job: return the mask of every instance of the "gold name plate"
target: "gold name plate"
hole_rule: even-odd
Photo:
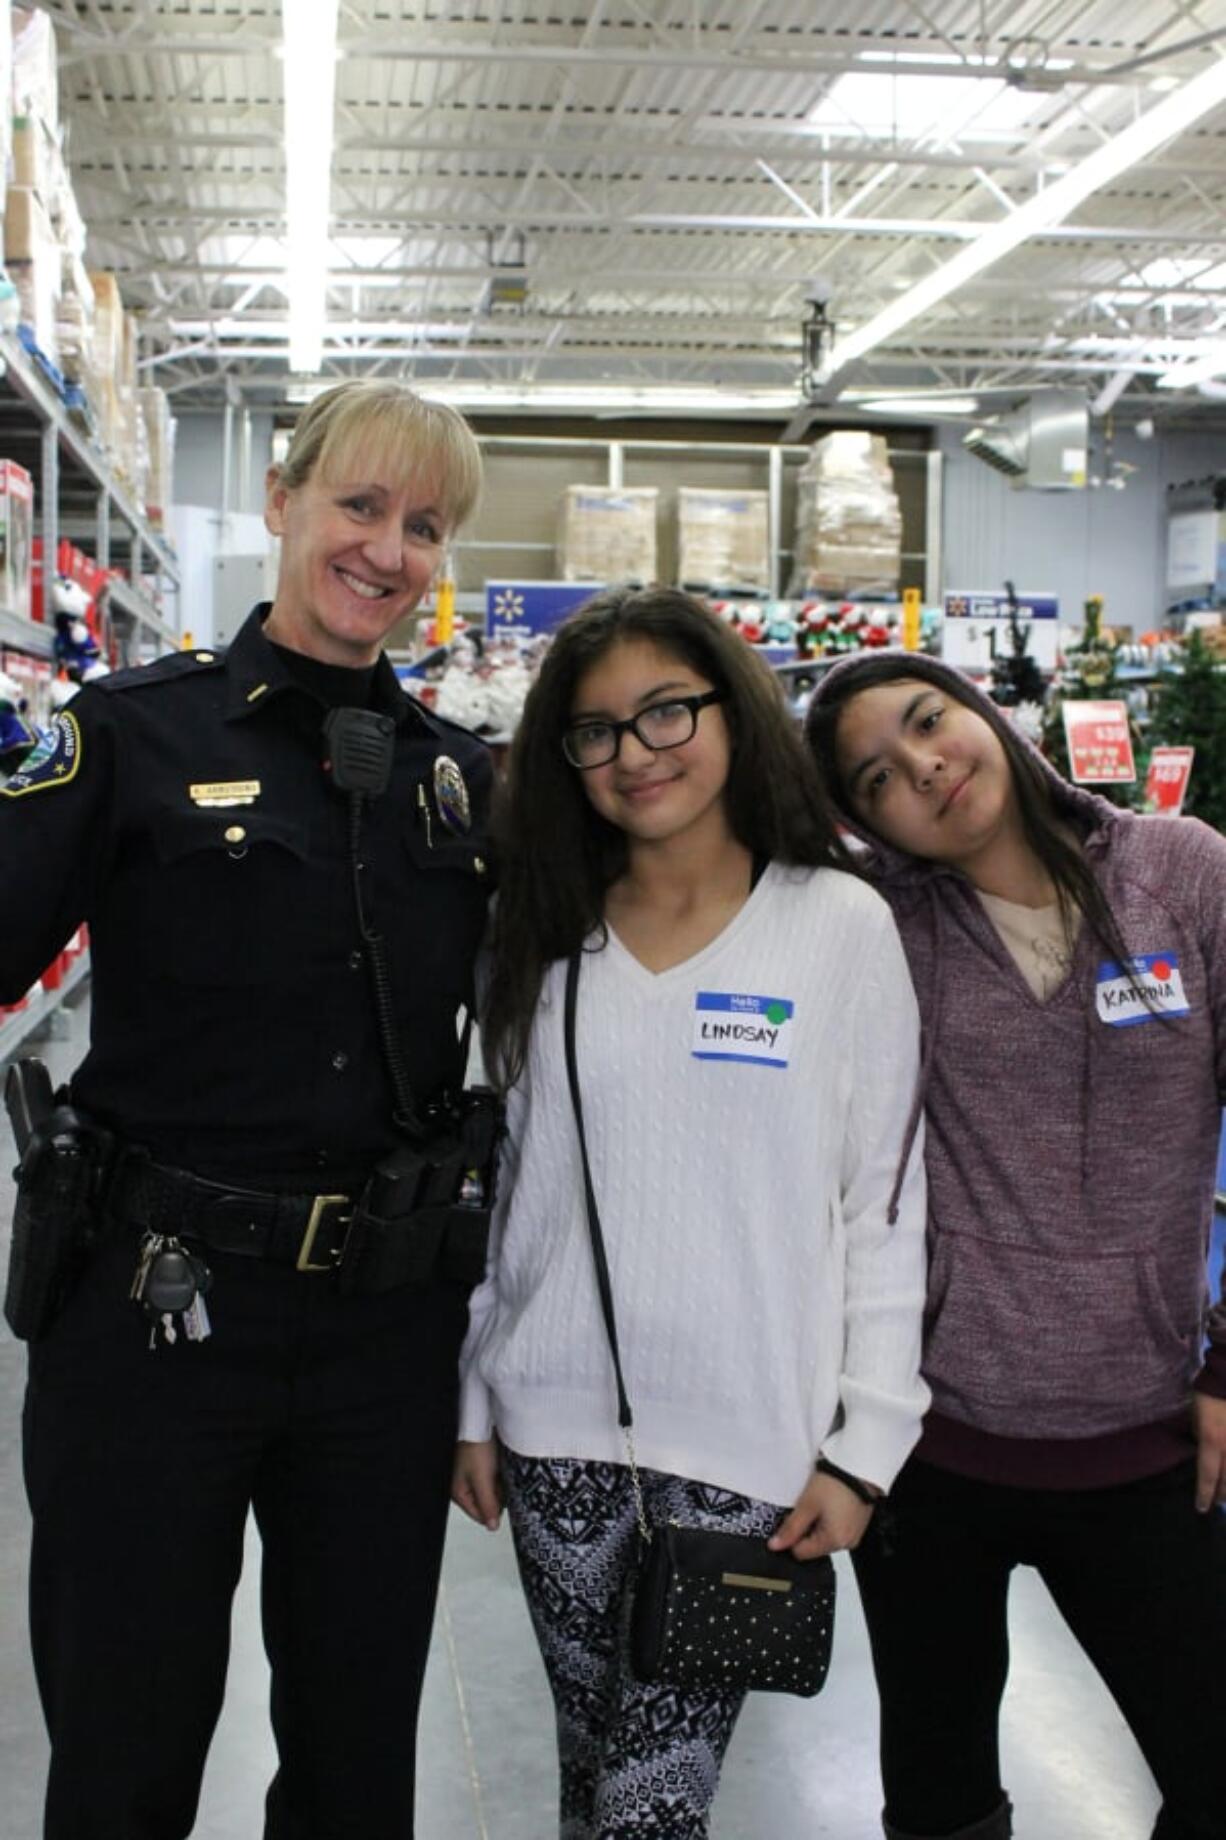
[[[768,1591],[787,1593],[792,1589],[792,1581],[764,1578],[758,1576],[726,1572],[721,1575],[721,1583],[725,1585]]]
[[[220,808],[251,804],[261,795],[261,783],[257,780],[244,781],[189,784],[189,795],[193,803],[200,807]]]

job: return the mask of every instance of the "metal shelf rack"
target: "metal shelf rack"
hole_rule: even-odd
[[[162,534],[153,530],[88,434],[79,428],[49,381],[12,333],[0,333],[0,453],[24,465],[35,480],[36,526],[45,559],[56,557],[60,533],[69,534],[104,567],[125,566],[131,579],[111,590],[111,615],[117,630],[123,662],[138,662],[176,645],[178,636],[165,616],[164,591],[178,584],[178,565]],[[0,627],[0,641],[40,656],[50,656],[51,630],[9,613]]]

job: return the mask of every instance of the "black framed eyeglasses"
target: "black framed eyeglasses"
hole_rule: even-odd
[[[726,700],[726,691],[714,689],[705,693],[666,699],[640,710],[635,716],[621,720],[592,719],[574,724],[562,734],[562,747],[567,760],[581,772],[611,763],[618,757],[623,735],[631,731],[643,747],[655,752],[685,745],[695,734],[700,710]]]

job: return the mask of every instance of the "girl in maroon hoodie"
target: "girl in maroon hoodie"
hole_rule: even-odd
[[[934,1399],[919,1446],[894,1486],[892,1540],[885,1525],[855,1555],[881,1697],[886,1835],[1005,1840],[1013,1828],[999,1769],[998,1714],[1008,1666],[1006,1599],[1012,1567],[1033,1564],[1125,1715],[1164,1796],[1152,1840],[1223,1840],[1226,1814],[1226,1297],[1210,1310],[1206,1266],[1226,1070],[1226,840],[1197,821],[1137,817],[1062,781],[967,678],[929,658],[895,654],[838,664],[821,683],[809,715],[809,739],[850,825],[870,844],[868,866],[899,924],[923,1016],[930,1271],[924,1371]]]

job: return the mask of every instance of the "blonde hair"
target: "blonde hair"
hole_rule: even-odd
[[[442,510],[450,528],[458,528],[472,513],[480,496],[483,468],[478,442],[462,416],[447,404],[419,397],[408,385],[396,380],[367,379],[343,383],[320,394],[299,417],[277,477],[280,485],[292,491],[316,473],[333,473],[359,453],[364,468],[383,461],[408,475],[430,474],[437,481]]]

